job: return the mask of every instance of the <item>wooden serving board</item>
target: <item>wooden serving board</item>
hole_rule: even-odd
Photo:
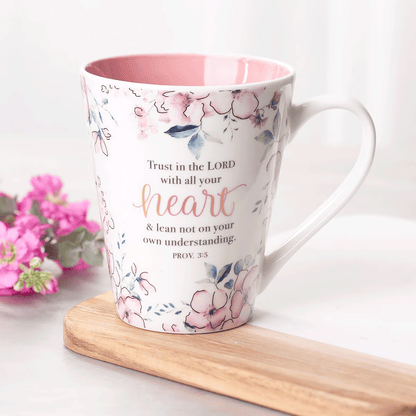
[[[395,415],[416,415],[416,368],[395,362],[249,325],[221,333],[190,335],[159,333],[134,328],[121,321],[116,314],[112,294],[109,292],[83,302],[68,311],[64,320],[64,343],[70,349],[83,355],[132,369],[296,415],[336,416]]]

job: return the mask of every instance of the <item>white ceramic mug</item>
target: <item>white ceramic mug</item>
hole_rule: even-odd
[[[215,332],[240,326],[250,320],[256,295],[261,292],[289,258],[346,204],[364,180],[372,163],[375,147],[375,129],[368,113],[357,100],[324,96],[297,104],[291,104],[295,73],[289,65],[266,59],[247,57],[168,54],[118,57],[96,61],[83,67],[81,75],[90,140],[93,149],[97,188],[109,270],[117,312],[121,319],[134,326],[151,330],[184,333]],[[332,108],[342,108],[353,112],[361,121],[363,129],[361,153],[352,171],[334,194],[298,228],[293,236],[269,256],[264,256],[270,214],[284,149],[304,122],[317,113]]]

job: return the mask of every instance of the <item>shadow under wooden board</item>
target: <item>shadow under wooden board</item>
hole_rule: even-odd
[[[249,325],[221,333],[190,335],[159,333],[134,328],[121,321],[116,314],[112,293],[108,292],[80,303],[68,311],[64,320],[64,342],[69,349],[86,356],[238,399],[296,415],[336,416],[397,415],[416,415],[416,367],[387,360]]]

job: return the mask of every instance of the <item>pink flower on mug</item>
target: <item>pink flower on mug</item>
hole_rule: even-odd
[[[41,251],[42,243],[39,238],[29,229],[22,230],[15,227],[11,228],[7,228],[5,224],[0,221],[0,289],[11,288],[18,281],[21,271],[19,267],[20,264],[27,264],[34,256],[42,255]]]
[[[138,138],[140,139],[144,139],[148,137],[148,132],[150,131],[152,133],[157,133],[157,125],[156,123],[150,115],[142,108],[137,106],[134,110],[134,113],[136,117],[138,125],[139,131]]]
[[[251,315],[256,293],[256,285],[258,277],[258,266],[254,266],[249,271],[245,269],[240,271],[236,280],[234,287],[235,292],[232,297],[230,309],[232,318],[234,319],[239,318],[242,322],[246,322],[250,317]]]
[[[165,325],[163,322],[162,327],[163,331],[166,332],[171,332],[175,333],[180,332],[180,330],[176,324],[172,324],[171,326]]]
[[[226,319],[222,325],[221,328],[222,332],[223,331],[235,328],[237,326],[239,326],[239,323],[230,318],[231,319]]]
[[[255,127],[260,129],[261,128],[264,126],[268,118],[264,116],[264,111],[258,110],[256,110],[254,114],[250,115],[249,118],[252,123],[254,126]]]
[[[146,272],[142,272],[135,280],[139,285],[141,289],[144,293],[146,297],[150,292],[156,292],[156,288],[149,282],[148,277],[148,273]]]
[[[141,328],[145,328],[145,323],[140,314],[142,309],[141,302],[138,298],[131,296],[130,292],[127,291],[127,289],[123,288],[120,294],[120,296],[116,304],[119,317],[125,322],[137,327]]]
[[[227,315],[227,310],[226,306],[228,297],[226,293],[222,290],[217,290],[212,293],[205,290],[194,292],[190,305],[192,310],[187,316],[185,320],[186,324],[192,328],[201,329],[216,329],[223,323]]]
[[[92,131],[92,136],[94,143],[94,148],[96,153],[102,152],[105,156],[108,156],[108,151],[107,146],[105,140],[110,140],[111,136],[110,131],[106,128],[101,128],[103,129],[99,129],[96,131]]]
[[[245,90],[221,91],[210,95],[210,104],[215,111],[219,114],[226,114],[231,110],[234,116],[240,119],[248,119],[257,109],[259,104],[258,95],[264,88],[252,91]]]
[[[280,91],[276,91],[273,96],[269,104],[268,103],[268,107],[274,110],[277,110],[277,107],[280,101],[281,95],[279,92]]]
[[[205,95],[198,96],[192,93],[184,92],[165,92],[157,94],[155,105],[159,114],[160,114],[159,119],[164,122],[171,122],[180,125],[186,125],[190,124],[195,125],[200,125],[201,121],[204,116],[208,116],[212,115],[204,101],[208,97]]]
[[[100,214],[102,225],[103,232],[105,233],[105,239],[108,232],[109,234],[110,229],[114,229],[115,227],[115,223],[109,211],[105,197],[105,194],[103,190],[98,190],[99,198],[99,202]],[[99,176],[97,176],[96,183],[97,188],[101,188],[101,180]]]

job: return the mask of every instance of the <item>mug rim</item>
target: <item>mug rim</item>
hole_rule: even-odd
[[[233,90],[266,87],[269,85],[285,84],[292,83],[296,75],[294,67],[284,62],[278,60],[251,55],[226,53],[228,54],[221,54],[181,52],[174,53],[145,53],[120,55],[97,59],[84,63],[80,68],[80,75],[85,78],[88,77],[94,79],[108,80],[127,85],[132,85],[136,88],[157,89],[164,90],[168,89],[183,90],[215,90],[222,89]],[[116,59],[140,57],[157,57],[155,56],[190,57],[194,56],[202,57],[232,59],[247,59],[271,63],[284,68],[288,70],[288,74],[284,75],[280,77],[268,80],[254,82],[227,84],[203,85],[188,85],[160,84],[120,80],[116,78],[97,75],[87,71],[88,67],[96,63]]]

